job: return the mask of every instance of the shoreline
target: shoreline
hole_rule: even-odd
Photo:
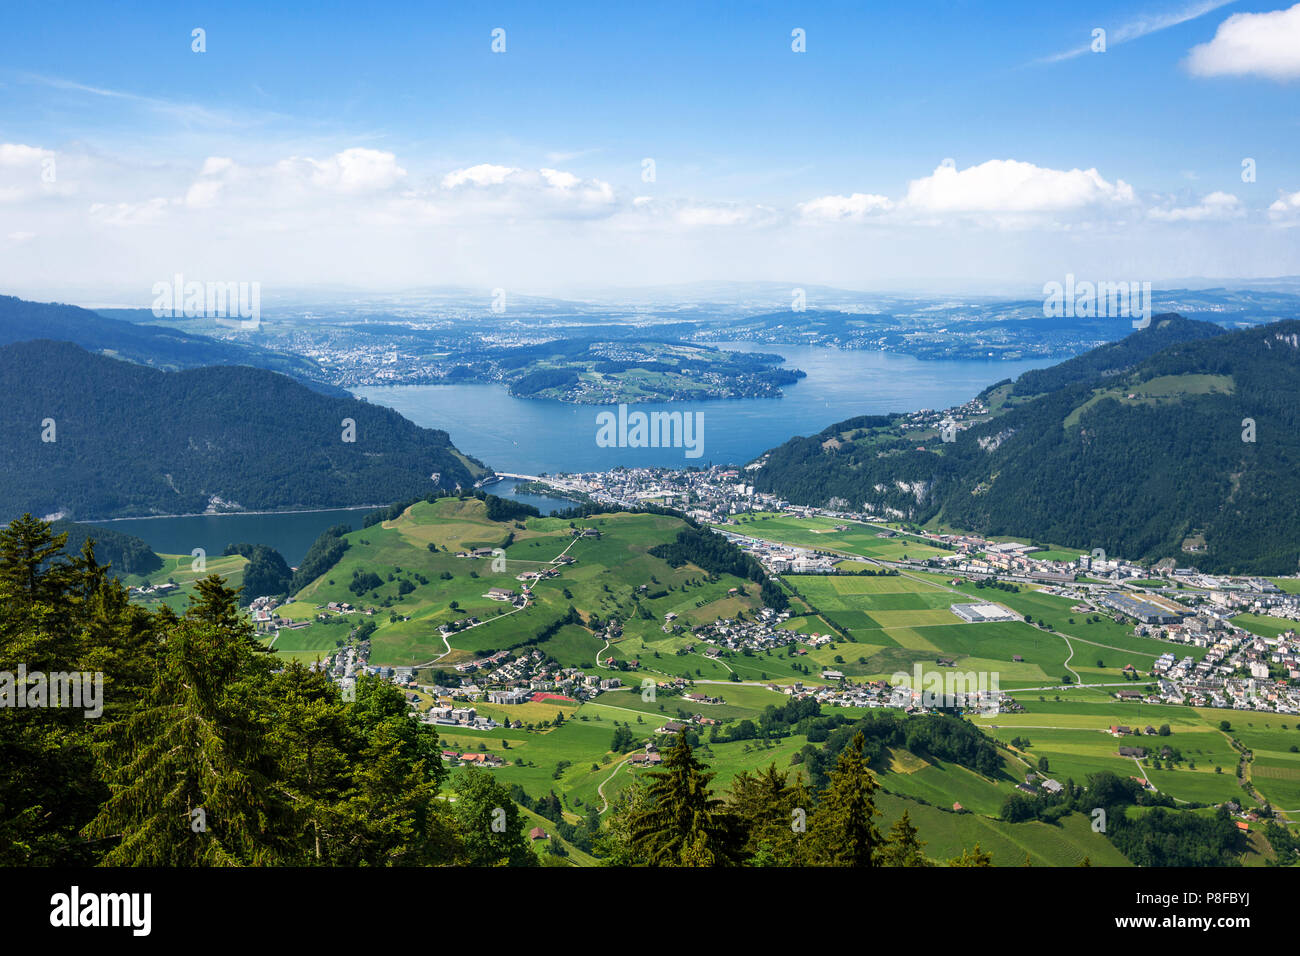
[[[385,504],[368,504],[362,505],[274,511],[249,511],[209,512],[156,515],[130,516],[103,519],[93,518],[59,519],[57,520],[72,520],[79,524],[103,524],[113,522],[202,517],[224,517],[270,515],[307,514],[342,511],[373,510],[390,506]]]
[[[203,517],[270,516],[297,514],[313,514],[337,511],[369,511],[392,506],[391,502],[385,503],[301,509],[283,510],[209,512],[131,516],[103,519],[95,518],[57,519],[61,520],[71,520],[79,524],[105,524],[114,522]],[[512,479],[498,477],[498,481],[508,481]]]

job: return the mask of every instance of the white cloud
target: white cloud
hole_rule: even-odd
[[[570,173],[552,169],[543,168],[538,171],[549,186],[566,190],[580,184],[580,179],[576,176]]]
[[[21,144],[0,143],[0,203],[13,203],[62,192],[58,185],[56,155],[53,151]]]
[[[163,220],[173,203],[165,198],[160,197],[140,202],[92,203],[88,211],[94,221],[113,226],[136,226],[157,223]]]
[[[0,144],[0,166],[11,167],[33,166],[38,168],[42,160],[54,155],[52,151],[20,144],[6,144]]]
[[[618,225],[626,229],[641,229],[650,228],[669,229],[680,228],[685,229],[729,227],[759,227],[771,225],[783,220],[783,215],[773,208],[761,204],[673,199],[663,199],[641,196],[633,199],[630,215],[618,217]]]
[[[31,290],[39,280],[54,298],[69,277],[145,297],[156,279],[176,273],[301,285],[342,281],[375,288],[443,282],[501,285],[599,281],[617,284],[790,274],[806,282],[854,281],[865,261],[893,276],[933,277],[957,268],[973,274],[1023,275],[1094,256],[1098,273],[1118,262],[1144,262],[1147,274],[1167,274],[1160,261],[1204,275],[1235,268],[1271,275],[1300,272],[1300,229],[1268,228],[1300,224],[1300,194],[1282,196],[1266,216],[1225,193],[1142,196],[1108,170],[1054,169],[1005,158],[965,168],[944,165],[891,191],[879,188],[846,189],[778,207],[750,197],[731,201],[701,196],[636,195],[635,165],[622,188],[551,165],[535,169],[492,163],[440,169],[382,150],[287,148],[275,153],[199,154],[189,163],[108,156],[72,144],[55,151],[34,145],[0,144],[0,188],[21,185],[22,195],[0,206],[0,290]],[[45,158],[57,158],[59,191],[47,190],[38,173]],[[1171,228],[1184,228],[1185,243],[1164,242]]]
[[[941,165],[929,176],[910,182],[904,204],[912,210],[929,213],[1055,213],[1085,209],[1090,206],[1111,206],[1134,201],[1133,188],[1120,179],[1109,183],[1095,169],[1062,171],[1014,160],[990,160],[960,171],[955,166]]]
[[[210,157],[206,159],[200,172],[200,176],[218,176],[224,174],[235,166],[234,160],[226,157]]]
[[[1300,191],[1289,194],[1285,194],[1269,206],[1269,217],[1273,222],[1288,225],[1300,224]]]
[[[462,185],[485,186],[502,184],[511,176],[522,171],[511,167],[488,164],[480,164],[475,166],[454,171],[443,177],[442,184],[443,189],[454,189]]]
[[[1222,23],[1211,41],[1197,46],[1190,51],[1186,64],[1191,73],[1198,76],[1240,76],[1255,75],[1281,81],[1300,78],[1300,2],[1288,9],[1262,13],[1236,13]]]
[[[323,161],[294,157],[281,161],[275,168],[288,176],[301,178],[318,188],[340,190],[346,192],[359,192],[383,190],[393,186],[407,175],[406,170],[398,166],[394,154],[365,148],[349,148]]]
[[[838,221],[863,221],[893,209],[895,204],[889,198],[882,195],[855,192],[848,196],[839,195],[823,196],[798,205],[797,209],[804,219]]]
[[[1215,191],[1203,197],[1199,203],[1189,206],[1156,207],[1149,210],[1147,215],[1153,220],[1165,222],[1188,222],[1221,221],[1238,218],[1245,214],[1238,197],[1221,191]]]
[[[599,179],[583,179],[569,172],[550,168],[534,170],[485,163],[453,171],[443,177],[441,183],[444,194],[432,196],[444,212],[455,212],[475,218],[579,218],[608,216],[619,210],[620,204],[612,185]]]

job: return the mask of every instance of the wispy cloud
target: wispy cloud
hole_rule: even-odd
[[[58,90],[117,100],[133,104],[196,126],[221,127],[234,127],[248,125],[250,120],[262,121],[272,118],[271,114],[261,112],[256,115],[244,111],[239,115],[224,111],[214,110],[192,103],[186,103],[85,84],[66,79],[28,73],[19,77],[23,82],[44,86]]]
[[[1235,0],[1198,0],[1178,10],[1157,14],[1140,15],[1113,28],[1102,24],[1097,25],[1106,28],[1106,44],[1108,48],[1191,21],[1237,1]],[[1034,63],[1054,63],[1074,58],[1091,52],[1092,46],[1090,40],[1078,46],[1038,59]]]

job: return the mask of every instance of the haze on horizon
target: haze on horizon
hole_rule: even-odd
[[[356,16],[328,3],[309,18],[238,3],[202,15],[155,4],[62,20],[35,10],[9,12],[0,54],[0,293],[147,307],[152,285],[178,274],[206,281],[260,281],[269,301],[289,288],[381,292],[444,287],[518,290],[551,298],[709,282],[767,282],[864,290],[1016,295],[1066,275],[1167,285],[1300,275],[1300,152],[1294,100],[1300,75],[1300,4],[1167,0],[1152,7],[1114,0],[1080,13],[1012,1],[984,11],[935,2],[867,13],[842,4],[759,10],[744,18],[683,6],[667,13],[577,6],[562,17],[515,3],[486,11],[427,11],[415,3]],[[1095,29],[1106,30],[1106,51],[1093,52]]]

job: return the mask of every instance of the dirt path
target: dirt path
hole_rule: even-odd
[[[602,802],[602,806],[598,813],[602,814],[608,810],[609,803],[604,793],[604,787],[618,772],[627,762],[630,758],[626,758],[616,765],[614,769],[606,779],[599,784],[597,790]]]

